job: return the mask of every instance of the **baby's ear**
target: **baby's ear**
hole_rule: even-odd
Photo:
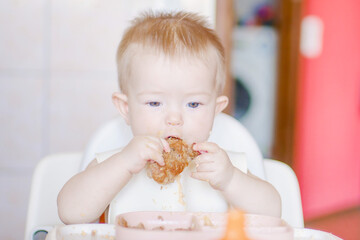
[[[127,124],[129,124],[129,117],[128,102],[128,98],[126,95],[119,92],[116,92],[112,94],[112,101],[116,108],[119,112],[122,117],[123,117]]]
[[[229,101],[228,97],[223,95],[224,96],[221,96],[217,97],[216,101],[216,105],[215,112],[217,114],[223,111],[227,106],[229,102]]]

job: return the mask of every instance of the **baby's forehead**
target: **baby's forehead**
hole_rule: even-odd
[[[162,50],[162,49],[151,46],[146,46],[132,43],[125,53],[127,60],[124,59],[127,63],[127,74],[125,79],[124,77],[121,86],[122,91],[127,92],[130,83],[143,71],[150,75],[151,75],[156,71],[160,72],[160,69],[181,67],[184,72],[185,72],[192,68],[198,68],[205,69],[210,74],[212,79],[217,78],[217,73],[219,70],[219,65],[221,65],[221,61],[218,57],[215,50],[210,49],[202,53],[196,53],[189,51],[182,51],[174,52],[171,54]]]
[[[150,56],[157,60],[162,61],[165,63],[173,63],[190,62],[195,64],[200,63],[204,64],[210,67],[214,67],[214,64],[218,62],[217,60],[218,56],[215,51],[210,48],[206,50],[199,52],[195,52],[188,49],[180,49],[177,51],[171,52],[167,52],[160,48],[152,46],[144,46],[137,44],[131,44],[133,45],[128,47],[129,54],[127,54],[128,60],[133,67],[137,67],[137,64],[141,64],[141,60],[145,57],[149,57]]]
[[[178,87],[182,86],[185,89],[200,89],[205,86],[215,86],[216,71],[216,67],[211,67],[194,57],[180,58],[170,57],[162,55],[159,56],[154,54],[140,54],[135,56],[134,56],[130,74],[127,80],[127,86],[129,90],[144,91],[151,89],[166,89],[171,91]]]

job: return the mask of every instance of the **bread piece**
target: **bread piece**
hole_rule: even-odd
[[[180,174],[193,158],[197,157],[200,153],[192,149],[192,146],[188,146],[182,139],[174,137],[170,137],[166,139],[169,144],[171,151],[169,152],[163,152],[163,156],[165,163],[164,167],[155,162],[148,164],[147,172],[149,177],[154,179],[157,183],[162,184],[166,184],[174,182],[176,176]]]

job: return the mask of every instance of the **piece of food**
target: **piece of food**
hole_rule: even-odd
[[[225,236],[220,240],[249,240],[249,239],[246,234],[245,227],[245,217],[244,212],[241,211],[237,209],[232,209],[228,211],[228,219],[226,227]]]
[[[188,146],[182,139],[174,137],[170,137],[166,139],[169,144],[170,148],[170,152],[163,152],[163,156],[165,164],[164,166],[160,166],[157,162],[149,163],[147,171],[149,177],[154,179],[157,183],[162,184],[166,184],[174,182],[176,176],[180,174],[188,165],[191,160],[200,154],[199,152],[193,150],[192,146]]]

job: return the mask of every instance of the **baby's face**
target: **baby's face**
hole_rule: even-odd
[[[134,135],[149,135],[164,138],[171,136],[182,138],[188,143],[201,142],[206,141],[211,131],[214,117],[217,112],[222,110],[224,107],[217,108],[218,104],[217,92],[215,88],[216,65],[215,60],[206,64],[195,58],[171,59],[167,57],[150,53],[137,55],[132,59],[131,72],[131,76],[127,84],[127,93],[128,109],[127,120],[131,127]]]

